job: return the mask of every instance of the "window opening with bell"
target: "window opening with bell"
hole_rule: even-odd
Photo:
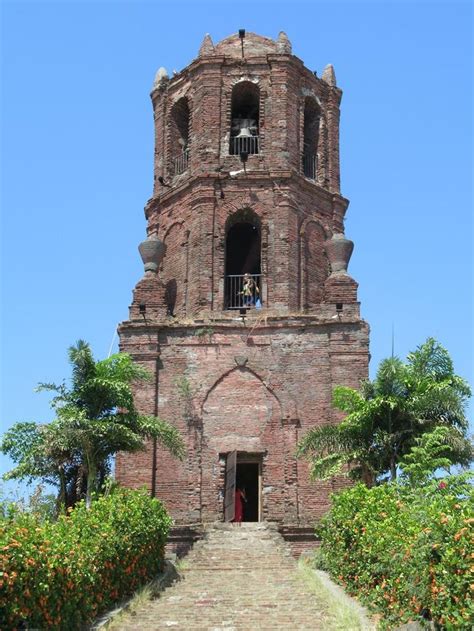
[[[230,155],[253,154],[259,154],[259,87],[250,81],[243,81],[235,85],[232,91],[231,133],[229,151]]]

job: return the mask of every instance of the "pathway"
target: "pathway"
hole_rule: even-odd
[[[280,630],[303,631],[329,631],[335,627],[327,606],[302,579],[296,563],[282,538],[272,525],[259,523],[244,523],[241,527],[228,524],[217,525],[208,529],[205,538],[195,544],[191,552],[181,563],[180,572],[184,578],[165,590],[160,597],[143,605],[132,615],[126,615],[114,629],[125,631],[151,631],[167,629],[175,629],[181,631],[273,631]]]

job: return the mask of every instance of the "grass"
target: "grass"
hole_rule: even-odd
[[[184,569],[185,563],[179,562],[169,572],[169,577],[164,579],[164,575],[160,576],[156,579],[136,591],[132,597],[123,605],[121,610],[108,619],[100,628],[101,631],[117,631],[122,628],[124,623],[130,616],[134,616],[152,600],[158,597],[160,593],[179,577],[180,569]]]
[[[357,604],[352,602],[349,596],[341,596],[329,589],[313,569],[309,563],[301,559],[298,565],[302,579],[309,588],[317,595],[319,600],[326,604],[328,616],[331,618],[332,628],[335,631],[369,631],[376,628],[375,625],[369,627],[370,621],[364,619],[360,612],[358,611]]]

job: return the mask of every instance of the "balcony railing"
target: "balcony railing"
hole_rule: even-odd
[[[183,173],[187,170],[189,161],[189,149],[184,150],[179,156],[175,157],[172,162],[172,175],[179,175]]]
[[[248,275],[226,275],[225,280],[225,309],[258,308],[262,306],[261,295],[262,288],[261,284],[262,274],[250,274]]]
[[[240,155],[243,151],[250,155],[251,154],[259,154],[259,136],[236,136],[230,138],[230,155]]]
[[[313,153],[305,152],[302,157],[302,162],[303,172],[306,177],[315,180],[317,172],[317,156]]]

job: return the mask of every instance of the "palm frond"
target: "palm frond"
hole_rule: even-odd
[[[88,343],[83,340],[78,340],[74,346],[69,347],[68,352],[69,360],[72,366],[72,377],[73,389],[79,388],[89,379],[95,374],[95,363],[90,346]]]
[[[348,473],[342,468],[346,460],[339,454],[328,454],[326,456],[312,460],[310,468],[310,478],[314,480],[327,480],[342,473]]]
[[[343,386],[336,386],[333,391],[332,403],[333,407],[349,414],[359,410],[364,407],[365,401],[360,392],[349,387]]]
[[[148,437],[154,438],[176,458],[183,460],[186,453],[185,445],[180,433],[176,427],[160,418],[154,416],[138,415],[139,430],[142,434]]]
[[[451,376],[454,374],[454,370],[453,363],[447,350],[433,338],[429,337],[422,345],[418,346],[414,352],[409,353],[407,359],[409,370],[417,379],[424,378],[429,378],[430,380],[439,381]]]

